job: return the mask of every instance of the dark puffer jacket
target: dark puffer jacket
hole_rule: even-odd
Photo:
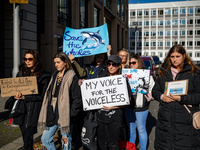
[[[156,127],[155,142],[155,149],[158,150],[198,150],[200,143],[199,131],[195,129],[192,125],[192,121],[191,116],[182,104],[191,105],[193,106],[189,109],[193,112],[197,111],[200,103],[200,72],[198,69],[196,74],[192,76],[191,70],[191,66],[184,63],[183,70],[178,73],[175,80],[182,80],[187,79],[189,80],[188,87],[188,94],[181,97],[180,102],[176,101],[176,102],[167,103],[162,101],[160,97],[164,92],[165,86],[165,82],[173,81],[171,70],[164,75],[160,77],[156,80],[155,85],[152,91],[152,94],[155,100],[158,100],[160,103],[158,114],[158,118]],[[160,68],[164,70],[166,69]]]
[[[25,114],[23,114],[20,116],[16,118],[13,118],[13,123],[19,125],[26,125],[26,127],[37,127],[37,124],[40,111],[42,105],[43,97],[45,93],[47,87],[50,79],[50,74],[44,70],[43,69],[37,78],[38,92],[38,94],[27,95],[23,96],[26,98],[24,99],[25,105]],[[21,70],[17,75],[17,77],[22,77],[22,75]],[[25,76],[29,76],[28,74]]]

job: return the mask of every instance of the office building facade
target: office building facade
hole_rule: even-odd
[[[187,1],[155,3],[135,4],[129,4],[129,48],[132,54],[136,52],[147,56],[151,55],[155,55],[159,56],[162,62],[166,56],[168,51],[173,45],[177,44],[181,44],[186,49],[187,53],[195,62],[200,63],[200,1],[198,0],[196,1]]]

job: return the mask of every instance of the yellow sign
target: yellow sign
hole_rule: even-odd
[[[31,76],[29,77],[22,77],[12,78],[8,78],[0,79],[1,91],[1,97],[15,96],[19,90],[23,95],[35,94],[39,94],[38,93],[37,81],[36,76]]]
[[[21,3],[28,4],[28,0],[9,0],[10,3]]]

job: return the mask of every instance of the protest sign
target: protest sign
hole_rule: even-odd
[[[19,90],[23,95],[36,94],[38,94],[37,81],[36,76],[32,76],[30,77],[22,77],[12,78],[8,78],[0,79],[1,91],[1,95],[2,97],[15,96]]]
[[[86,80],[84,80],[81,86],[82,99],[83,103],[83,110],[85,111],[90,110],[103,108],[101,107],[106,106],[110,107],[113,106],[129,105],[129,99],[127,87],[126,78],[121,75],[117,75],[115,76],[107,77],[94,79]]]
[[[147,94],[148,92],[149,84],[150,74],[150,70],[144,69],[122,69],[122,74],[124,75],[128,78],[130,86],[131,86],[131,88],[133,95],[136,95],[136,92],[139,93]]]
[[[71,54],[75,56],[76,57],[80,57],[93,55],[107,52],[107,47],[109,43],[108,32],[107,28],[107,24],[105,24],[103,25],[98,27],[92,28],[77,29],[73,29],[68,27],[67,26],[64,33],[63,44],[63,52],[67,54],[67,55]]]

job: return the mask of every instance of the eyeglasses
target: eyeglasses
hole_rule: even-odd
[[[129,65],[133,64],[134,65],[138,62],[134,61],[133,62],[129,62]]]
[[[35,59],[33,58],[24,58],[24,61],[29,61],[31,62]]]
[[[111,62],[107,63],[107,65],[109,68],[112,64],[113,67],[118,67],[118,64],[116,63],[109,63]]]

